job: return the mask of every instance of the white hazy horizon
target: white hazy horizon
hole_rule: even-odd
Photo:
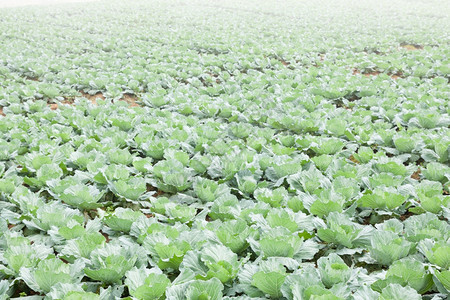
[[[88,2],[99,1],[97,0],[0,0],[0,8],[5,7],[14,7],[25,6],[44,5],[48,5],[66,3]]]

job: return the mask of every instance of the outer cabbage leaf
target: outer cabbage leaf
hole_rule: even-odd
[[[108,284],[118,283],[124,277],[125,273],[133,267],[136,263],[138,258],[136,253],[130,253],[134,250],[131,248],[127,248],[109,243],[103,248],[98,248],[91,252],[91,257],[90,266],[84,269],[85,274],[91,279],[101,281]]]
[[[264,202],[269,204],[273,207],[279,207],[287,202],[288,197],[288,193],[284,187],[279,187],[281,188],[274,189],[264,188],[260,188],[256,189],[254,193],[254,197],[259,201]]]
[[[59,198],[66,203],[72,206],[82,209],[93,209],[102,206],[102,204],[98,203],[102,198],[107,191],[101,191],[94,186],[90,186],[82,184],[76,184],[78,185],[71,186],[65,189],[63,193],[59,195]]]
[[[138,177],[134,177],[127,180],[120,180],[111,182],[110,185],[111,188],[114,192],[123,197],[130,200],[138,200],[141,195],[147,191],[146,183],[145,179]]]
[[[7,247],[3,254],[3,261],[9,268],[0,268],[0,272],[7,275],[11,275],[18,274],[21,268],[32,268],[36,266],[40,260],[44,259],[48,256],[53,252],[51,248],[41,244],[35,243],[31,244],[27,238],[23,237],[6,237],[6,243]]]
[[[144,300],[159,299],[163,297],[167,288],[171,283],[169,279],[161,271],[152,269],[152,270],[134,268],[126,273],[125,284],[133,297]]]
[[[381,294],[379,298],[379,300],[402,300],[404,299],[419,300],[422,298],[421,297],[415,290],[410,287],[402,287],[401,285],[397,284],[391,284],[389,285],[383,289]]]
[[[439,271],[435,270],[434,273],[435,276],[444,289],[440,288],[438,283],[436,283],[436,284],[441,292],[444,293],[448,294],[450,291],[450,270]]]
[[[349,248],[362,247],[367,247],[370,243],[370,237],[373,232],[373,228],[370,226],[364,226],[350,221],[346,215],[333,212],[328,215],[327,220],[328,228],[319,228],[317,231],[317,236],[324,241],[344,246]]]
[[[259,271],[254,274],[252,284],[253,285],[266,294],[267,294],[274,298],[282,297],[281,288],[287,275],[279,272],[269,272]]]
[[[187,252],[180,266],[180,270],[189,269],[195,273],[195,278],[206,280],[214,277],[218,279],[223,283],[233,280],[236,276],[242,263],[238,261],[238,256],[228,248],[221,245],[206,245],[199,251],[191,251]]]
[[[105,224],[115,231],[129,232],[134,221],[136,221],[140,217],[144,215],[139,211],[135,211],[129,208],[122,208],[120,207],[115,209],[114,213],[106,215],[104,219]]]
[[[381,292],[383,288],[392,283],[396,283],[404,286],[408,285],[410,287],[414,288],[418,293],[422,294],[430,290],[433,286],[432,275],[428,272],[426,270],[423,264],[419,261],[411,257],[408,257],[394,262],[389,268],[386,274],[386,279],[375,282],[372,286],[373,289],[379,292]]]
[[[175,285],[172,286],[167,289],[166,296],[167,299],[179,300],[190,299],[201,300],[205,299],[210,300],[220,300],[223,296],[222,291],[224,288],[223,284],[216,278],[212,278],[206,281],[202,280],[195,280],[189,281],[183,284]]]
[[[50,163],[52,164],[45,164],[40,167],[37,171],[36,173],[36,177],[25,177],[24,180],[25,183],[35,187],[40,188],[42,187],[50,181],[53,180],[61,178],[63,175],[63,171],[60,167],[60,166],[54,163]]]
[[[234,252],[238,254],[244,250],[249,246],[247,239],[253,230],[249,227],[245,221],[241,219],[237,219],[218,223],[216,222],[212,222],[208,224],[208,228],[215,232],[218,238],[222,244],[229,248]]]
[[[331,288],[334,285],[338,283],[344,283],[349,280],[351,275],[352,271],[345,263],[337,254],[332,253],[326,257],[321,257],[317,262],[318,267],[319,271],[322,281],[327,288]]]
[[[438,181],[442,182],[450,180],[450,167],[446,165],[439,163],[435,162],[431,162],[429,163],[428,163],[426,168],[422,172],[426,179],[434,181]]]
[[[57,258],[49,258],[39,262],[35,269],[21,268],[20,273],[21,278],[26,282],[29,287],[36,291],[48,293],[51,290],[52,286],[58,283],[76,283],[80,282],[83,276],[83,272],[84,262],[78,261],[73,264],[67,264]]]
[[[361,197],[358,201],[360,207],[367,207],[375,209],[382,209],[390,211],[400,206],[406,201],[407,197],[398,193],[393,189],[386,190],[378,188],[373,191],[373,193],[367,193]]]
[[[430,239],[425,239],[419,242],[418,247],[419,251],[433,264],[437,265],[444,269],[450,269],[450,241],[445,241],[441,240],[436,242]]]
[[[409,241],[418,242],[421,240],[428,238],[438,241],[439,240],[447,240],[450,236],[450,225],[443,220],[439,220],[439,218],[434,214],[428,213],[424,213],[424,214],[413,216],[404,221],[404,227],[405,235]]]
[[[369,248],[371,257],[375,259],[379,264],[386,265],[391,265],[395,261],[408,255],[413,247],[413,244],[400,237],[395,233],[390,231],[386,231],[378,230],[372,236],[371,241],[371,245]]]

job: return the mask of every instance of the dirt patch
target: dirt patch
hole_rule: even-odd
[[[337,99],[339,100],[336,100],[334,104],[335,104],[336,108],[343,108],[350,111],[352,110],[352,108],[348,106],[344,105],[343,101],[341,99]]]
[[[290,64],[291,63],[284,61],[286,60],[281,59],[280,62],[285,66],[289,66]]]
[[[360,164],[360,163],[352,154],[349,158],[349,160],[353,162],[353,163]]]
[[[421,50],[425,47],[424,46],[417,44],[407,44],[403,43],[399,45],[401,46],[400,47],[405,49],[409,51],[412,51]]]
[[[0,8],[9,7],[21,7],[26,6],[47,5],[54,5],[68,3],[79,3],[88,2],[99,1],[97,0],[0,0]]]
[[[70,97],[72,98],[66,98],[62,101],[58,102],[62,104],[67,104],[72,105],[74,102],[74,98]],[[56,103],[49,102],[48,104],[51,110],[55,110],[58,109],[58,104]]]
[[[109,235],[105,233],[102,231],[99,232],[105,237],[105,242],[108,243],[109,243],[111,239],[110,239]]]
[[[122,98],[119,99],[119,101],[124,101],[128,103],[130,108],[131,107],[138,107],[142,106],[137,103],[138,99],[137,95],[131,94],[124,94]],[[84,92],[80,92],[82,96],[83,97],[89,100],[92,104],[97,105],[97,101],[98,99],[105,100],[106,98],[101,91],[93,95]],[[62,104],[66,104],[73,105],[74,103],[74,97],[68,97],[58,103]],[[51,110],[55,110],[59,108],[58,104],[56,103],[48,103],[49,106]]]
[[[420,180],[421,169],[419,167],[418,170],[413,173],[410,177],[413,179],[418,180]]]
[[[367,49],[367,48],[362,51],[363,52],[367,54],[383,55],[386,53],[380,51],[376,49]]]
[[[107,98],[102,94],[104,93],[99,92],[93,95],[89,94],[90,93],[81,92],[82,96],[85,98],[86,98],[94,104],[96,105],[97,103],[97,99],[105,100]]]
[[[3,107],[0,107],[0,116],[5,116],[5,115],[3,111]]]
[[[409,211],[399,217],[400,220],[403,221],[404,221],[410,217],[414,215],[415,214]]]
[[[213,79],[214,78],[216,83],[218,84],[222,83],[221,82],[219,78],[219,76],[220,75],[209,72],[206,72],[206,74],[210,75]]]
[[[363,73],[359,70],[357,69],[353,69],[353,70],[352,74],[354,75],[361,74],[365,76],[366,77],[376,76],[382,73],[380,71],[364,72]]]
[[[140,106],[137,102],[138,99],[136,95],[130,94],[124,94],[124,95],[120,100],[128,103],[130,107],[140,107]]]
[[[374,76],[379,76],[377,75],[383,74],[383,72],[377,71],[378,70],[366,72],[366,71],[361,72],[361,71],[357,69],[353,69],[352,74],[352,75],[356,75],[360,74],[363,75],[368,78]],[[385,73],[386,74],[395,80],[401,78],[403,78],[403,73],[401,72],[398,72],[394,73]]]
[[[351,102],[353,102],[361,99],[361,96],[360,96],[358,91],[354,91],[350,93],[348,93],[348,94],[344,96],[344,98]]]
[[[153,185],[147,184],[146,189],[147,187],[147,192],[148,192],[154,191],[155,193],[151,196],[155,197],[158,197],[164,194],[164,192],[155,187],[151,186]]]
[[[32,77],[26,76],[26,78],[25,76],[26,80],[35,81],[35,82],[40,81],[38,77]]]

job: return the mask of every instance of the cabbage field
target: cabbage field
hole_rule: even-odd
[[[335,1],[215,0],[116,0],[80,3],[0,8],[0,299],[170,299],[174,300],[263,299],[306,300],[390,300],[447,299],[450,289],[450,18],[450,2],[437,0],[339,0]]]

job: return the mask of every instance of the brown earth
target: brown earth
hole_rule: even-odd
[[[376,76],[382,73],[383,72],[378,71],[366,72],[361,72],[361,71],[357,69],[353,69],[352,74],[354,75],[361,74],[365,76],[365,77],[369,77]],[[403,74],[401,73],[394,73],[396,74],[391,73],[387,73],[391,78],[395,80],[402,77]]]
[[[401,44],[400,47],[405,49],[409,51],[422,50],[424,47],[422,45],[412,44]]]
[[[416,180],[420,180],[421,169],[419,168],[418,167],[417,171],[414,172],[411,176],[411,178]]]
[[[135,95],[131,94],[124,94],[122,98],[119,99],[119,101],[124,101],[128,103],[130,108],[134,107],[138,107],[142,106],[137,103],[138,99],[139,98]],[[90,93],[81,92],[82,97],[83,97],[89,100],[92,104],[97,105],[97,100],[99,99],[104,100],[107,98],[102,94],[104,93],[99,92],[93,95],[89,94]],[[64,104],[74,105],[74,98],[67,98],[59,103]],[[48,103],[50,109],[54,110],[58,109],[58,104],[56,103]],[[1,110],[0,113],[1,115]]]
[[[138,99],[139,98],[135,95],[131,94],[124,94],[122,98],[119,99],[119,101],[123,101],[127,102],[130,108],[137,107],[141,107],[141,105],[137,103]],[[105,100],[106,98],[101,92],[94,94],[96,95],[91,95],[87,93],[83,92],[81,92],[82,96],[86,98],[90,101],[95,105],[97,105],[97,99]],[[60,102],[62,104],[67,104],[71,105],[75,103],[73,98],[68,98]],[[51,110],[56,110],[59,108],[58,103],[48,103],[48,107],[49,106]],[[5,113],[3,111],[3,107],[0,106],[0,116],[5,116]]]

